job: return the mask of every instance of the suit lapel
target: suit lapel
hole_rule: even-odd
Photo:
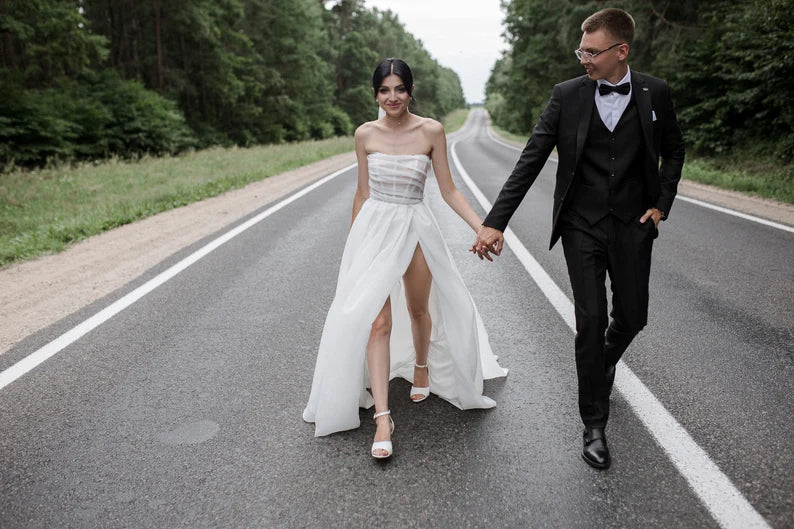
[[[643,136],[647,152],[653,156],[652,116],[652,107],[650,90],[647,86],[643,77],[639,74],[632,72],[631,76],[632,88],[632,96],[636,105],[640,119]]]
[[[579,119],[576,138],[576,155],[574,168],[577,166],[586,140],[594,104],[595,87],[596,83],[585,77],[582,81],[579,91]]]

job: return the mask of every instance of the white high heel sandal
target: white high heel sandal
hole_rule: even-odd
[[[430,393],[430,389],[429,386],[425,387],[417,387],[412,385],[410,391],[410,397],[413,403],[417,403],[427,399]],[[427,368],[427,364],[423,365],[415,364],[415,368]],[[422,397],[414,400],[414,396],[420,396]]]
[[[371,453],[372,457],[378,459],[385,459],[391,456],[393,452],[393,446],[391,440],[386,441],[377,441],[372,443]],[[386,411],[374,414],[373,419],[374,421],[379,417],[391,414],[390,409]],[[393,434],[395,427],[393,420],[389,417],[391,425],[391,433]],[[383,450],[387,452],[386,455],[380,455],[376,453],[376,450]]]

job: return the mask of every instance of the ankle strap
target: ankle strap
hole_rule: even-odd
[[[390,410],[386,410],[386,411],[374,414],[373,419],[376,419],[381,416],[390,415]]]
[[[423,365],[417,364],[415,362],[415,367],[418,368],[427,368],[427,364]]]

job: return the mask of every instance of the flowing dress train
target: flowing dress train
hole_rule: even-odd
[[[390,155],[376,152],[368,155],[370,196],[363,204],[350,230],[343,253],[335,296],[326,319],[317,356],[310,396],[302,417],[305,421],[315,423],[315,435],[320,436],[359,427],[359,407],[368,408],[375,404],[370,393],[366,349],[372,323],[390,296],[392,309],[392,331],[390,341],[390,378],[401,377],[412,383],[415,358],[410,322],[401,279],[419,244],[432,275],[429,308],[432,324],[428,365],[431,392],[461,409],[495,407],[495,402],[482,394],[484,379],[506,376],[507,370],[501,367],[491,349],[481,318],[447,247],[435,218],[423,201],[424,185],[431,161],[427,155]]]

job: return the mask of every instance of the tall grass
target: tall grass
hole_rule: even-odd
[[[340,153],[352,150],[354,141],[348,137],[315,141],[247,148],[213,148],[177,156],[124,161],[115,159],[99,163],[55,167],[36,171],[14,170],[0,174],[0,266],[62,250],[70,244],[109,229],[173,208],[211,197],[282,172]]]
[[[528,136],[515,134],[505,130],[492,124],[492,128],[497,135],[505,139],[517,142],[525,145],[528,140]]]
[[[738,163],[727,169],[725,160],[701,159],[687,159],[683,168],[682,176],[686,179],[723,188],[747,193],[788,203],[794,205],[794,175],[790,166],[776,165],[766,163],[749,166],[750,162]]]
[[[462,108],[453,111],[446,115],[442,120],[446,134],[448,134],[460,129],[465,122],[471,110],[466,108]]]

